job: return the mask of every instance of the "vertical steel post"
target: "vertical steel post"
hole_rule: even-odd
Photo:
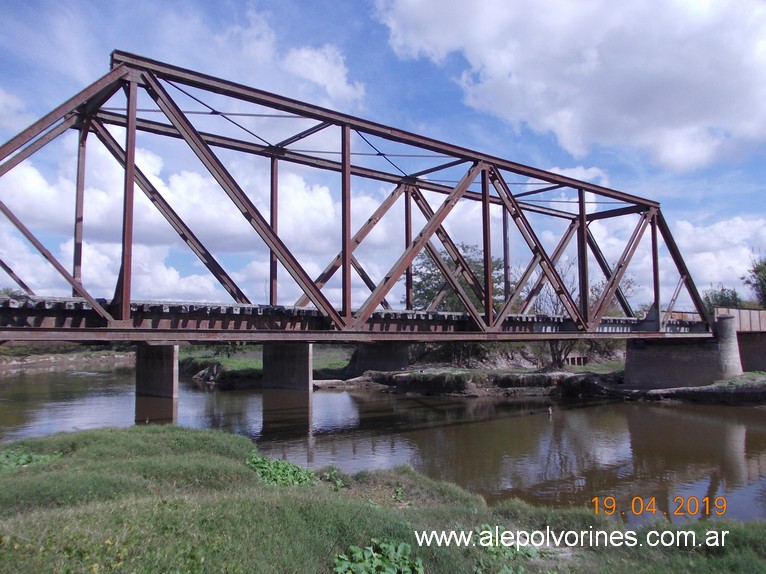
[[[653,288],[654,306],[656,313],[658,330],[661,331],[662,327],[660,283],[659,256],[658,231],[657,226],[657,214],[654,214],[651,219],[651,238],[652,260],[653,277],[652,278]]]
[[[509,231],[508,211],[506,210],[504,206],[501,206],[502,212],[503,251],[503,273],[504,295],[504,300],[506,300],[510,297],[511,291],[510,264]]]
[[[342,158],[341,187],[341,197],[342,267],[341,271],[342,277],[342,300],[341,315],[346,321],[350,321],[352,317],[351,298],[351,272],[352,266],[351,229],[351,180],[350,176],[351,162],[350,152],[351,138],[349,125],[343,125],[341,135]]]
[[[481,175],[482,203],[482,219],[483,241],[484,265],[484,299],[485,323],[492,326],[494,313],[493,304],[493,279],[492,266],[490,205],[489,184],[487,171],[483,170]]]
[[[78,284],[82,284],[82,256],[83,234],[84,194],[85,181],[86,147],[87,137],[89,130],[89,122],[86,120],[80,130],[78,144],[77,169],[76,184],[74,224],[73,239],[74,243],[73,250],[73,270],[72,275],[74,279]],[[79,294],[73,288],[71,296],[75,297]]]
[[[405,227],[404,231],[405,249],[412,243],[412,192],[410,186],[406,186],[404,198]],[[413,269],[411,264],[405,271],[405,308],[411,311],[414,307],[413,290]]]
[[[270,199],[270,225],[276,234],[278,231],[278,160],[275,156],[271,158]],[[270,275],[269,298],[269,304],[273,306],[277,306],[278,294],[278,287],[277,283],[278,275],[278,260],[276,255],[273,250],[270,250]]]
[[[134,193],[135,179],[136,119],[137,109],[137,83],[132,81],[128,83],[127,104],[126,158],[123,206],[122,251],[117,316],[117,320],[128,320],[130,316],[132,265]]]
[[[585,193],[584,189],[578,188],[578,194],[579,214],[578,212],[579,224],[577,232],[578,266],[579,283],[580,305],[580,312],[586,325],[590,323],[590,313],[589,309],[590,305],[590,293],[588,271],[588,232]]]

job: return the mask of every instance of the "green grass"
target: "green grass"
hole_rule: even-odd
[[[422,562],[425,573],[523,572],[766,572],[766,524],[715,523],[715,528],[732,530],[725,548],[684,550],[647,548],[552,550],[517,553],[504,548],[418,547],[414,530],[449,529],[478,530],[500,524],[505,528],[614,529],[617,525],[596,518],[586,509],[554,510],[511,501],[489,508],[482,499],[451,484],[435,482],[406,467],[349,476],[334,468],[316,472],[317,479],[298,486],[276,486],[263,479],[245,461],[252,460],[280,476],[303,476],[304,471],[254,455],[251,440],[229,434],[167,426],[87,431],[26,440],[1,446],[0,457],[12,461],[0,475],[0,572],[230,572],[329,573],[338,564],[392,562],[413,567]],[[712,526],[697,522],[690,527],[702,532]]]

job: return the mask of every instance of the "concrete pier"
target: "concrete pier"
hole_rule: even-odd
[[[136,395],[177,399],[178,395],[178,345],[153,345],[141,344],[137,346],[136,359]]]
[[[358,376],[369,370],[384,371],[396,371],[406,369],[411,362],[412,344],[405,343],[379,342],[381,343],[362,344],[358,345],[348,369],[348,376]]]
[[[264,387],[312,391],[313,378],[313,343],[269,343],[263,345],[263,381]]]
[[[736,328],[733,317],[721,316],[718,320],[715,339],[659,339],[629,340],[627,347],[625,370],[625,381],[628,386],[635,388],[667,388],[708,385],[717,380],[733,377],[743,373],[740,356]]]
[[[160,424],[177,422],[178,412],[178,345],[151,345],[141,344],[137,346],[136,357],[136,383],[135,422],[139,424]]]

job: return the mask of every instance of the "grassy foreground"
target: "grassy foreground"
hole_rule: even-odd
[[[399,551],[412,551],[406,562],[416,568],[418,558],[427,573],[602,572],[766,572],[766,524],[699,523],[686,527],[702,533],[709,528],[730,530],[725,547],[684,549],[616,548],[553,548],[532,553],[500,548],[418,547],[414,530],[504,528],[573,530],[612,529],[618,526],[597,519],[586,509],[556,510],[537,508],[515,501],[489,508],[482,499],[450,484],[433,482],[408,468],[346,476],[332,468],[317,473],[317,482],[298,486],[269,485],[254,469],[270,465],[253,454],[253,444],[246,438],[218,432],[154,426],[68,433],[0,445],[0,572],[247,572],[304,573],[385,571],[354,569],[347,563],[357,554],[372,564],[382,552],[373,555],[373,539],[395,542]],[[270,467],[281,476],[287,476],[281,465]]]

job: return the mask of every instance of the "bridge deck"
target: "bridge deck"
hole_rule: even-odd
[[[130,320],[107,324],[88,301],[78,298],[0,298],[0,341],[55,340],[88,341],[110,341],[125,340],[197,342],[228,341],[303,341],[347,342],[374,340],[450,340],[475,341],[520,340],[562,338],[650,338],[674,336],[711,336],[704,323],[698,321],[670,320],[660,332],[654,322],[633,318],[604,317],[595,332],[585,333],[578,331],[573,321],[563,316],[511,314],[497,329],[483,332],[477,329],[469,314],[404,310],[375,311],[360,329],[344,330],[334,328],[331,321],[314,308],[234,304],[228,305],[193,302],[148,301],[130,303]],[[107,300],[97,300],[105,308],[109,307]]]

